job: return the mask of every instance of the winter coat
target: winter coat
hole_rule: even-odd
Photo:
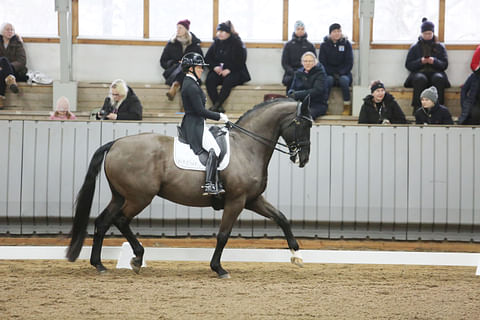
[[[302,55],[306,52],[310,51],[316,54],[315,48],[313,44],[307,40],[307,32],[302,37],[298,37],[294,32],[292,35],[292,39],[286,43],[284,47],[282,52],[282,56],[281,60],[282,66],[285,71],[282,82],[285,86],[292,81],[295,71],[302,67],[301,60]]]
[[[310,95],[311,103],[314,103],[318,101],[323,101],[324,97],[325,82],[326,76],[325,70],[322,64],[318,63],[306,74],[305,71],[304,66],[295,72],[293,81],[290,89],[288,93],[290,97],[291,96],[296,100],[302,100],[308,95]]]
[[[0,57],[6,57],[14,68],[16,75],[23,77],[25,77],[27,72],[26,61],[26,55],[23,43],[15,34],[10,40],[6,49],[4,46],[4,40],[2,35],[0,35]]]
[[[110,102],[110,97],[105,98],[104,103],[102,107],[100,113],[103,109],[104,114],[115,113],[117,114],[117,120],[142,120],[142,115],[143,109],[140,101],[132,89],[129,86],[127,96],[121,103],[116,111]],[[99,119],[97,114],[97,120]]]
[[[340,76],[345,75],[349,77],[352,82],[352,76],[351,72],[353,65],[353,51],[351,43],[344,37],[340,38],[335,44],[329,36],[326,36],[323,43],[321,45],[319,51],[319,60],[324,66],[326,70],[327,75],[333,76],[337,74]]]
[[[405,65],[407,69],[411,72],[403,85],[408,88],[412,86],[412,80],[413,74],[418,72],[425,73],[431,73],[436,72],[441,73],[446,81],[446,85],[445,88],[449,88],[450,84],[447,76],[445,72],[448,66],[448,58],[446,49],[443,44],[439,42],[436,36],[432,40],[426,41],[420,36],[418,42],[412,45],[409,49]],[[421,64],[421,57],[434,57],[434,62],[432,65],[428,64]]]
[[[453,124],[452,116],[449,111],[445,106],[441,105],[437,102],[432,108],[428,109],[421,107],[415,112],[416,124]]]
[[[175,68],[179,65],[182,58],[186,53],[193,52],[199,53],[203,58],[203,53],[200,45],[201,41],[192,33],[190,33],[192,38],[190,43],[183,52],[183,47],[181,43],[175,38],[173,38],[168,42],[163,51],[160,60],[160,65],[164,70],[163,75],[165,79],[168,79],[170,75],[174,72]]]
[[[474,73],[471,74],[464,84],[461,89],[461,114],[458,120],[458,124],[473,124],[477,125],[480,124],[480,69]]]
[[[191,77],[187,75],[184,80],[181,93],[185,114],[182,120],[181,126],[182,132],[194,153],[198,155],[203,151],[202,142],[205,119],[218,120],[220,119],[220,114],[206,109],[205,107],[206,103],[206,96],[198,82]]]
[[[223,62],[223,69],[228,69],[233,73],[240,73],[240,84],[243,84],[251,79],[246,65],[247,51],[239,36],[231,34],[231,36],[225,40],[221,40],[216,38],[206,53],[205,58],[206,63],[209,64],[210,71],[211,73],[216,66],[220,66]]]
[[[392,124],[406,124],[407,121],[403,112],[393,96],[390,93],[386,92],[383,101],[382,107],[378,110],[375,103],[373,101],[373,95],[368,95],[364,98],[364,102],[361,108],[359,116],[358,123],[373,124],[380,124],[387,119]]]

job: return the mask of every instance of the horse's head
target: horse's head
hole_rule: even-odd
[[[309,107],[310,103],[310,98],[308,95],[303,102],[298,104],[297,107],[296,117],[292,120],[282,125],[281,130],[281,135],[287,144],[289,149],[291,161],[299,164],[299,167],[303,167],[309,161],[310,147],[310,130],[312,126],[313,120],[311,116]]]

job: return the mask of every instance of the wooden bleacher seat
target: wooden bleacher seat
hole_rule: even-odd
[[[17,119],[40,120],[48,119],[49,113],[52,109],[53,85],[46,85],[19,83],[20,93],[17,95],[7,92],[4,107],[0,112],[0,119]],[[143,113],[143,119],[147,121],[180,122],[182,117],[180,92],[172,102],[165,97],[169,87],[164,84],[129,83],[141,101],[144,108]],[[285,88],[282,84],[262,85],[247,84],[235,87],[225,104],[225,109],[231,120],[235,120],[255,105],[262,102],[265,94],[285,94]],[[77,111],[74,112],[79,120],[89,120],[91,111],[102,106],[110,84],[105,82],[78,82],[78,91]],[[342,123],[349,124],[356,123],[358,118],[354,116],[342,116],[343,104],[340,88],[334,87],[330,96],[328,114],[318,119],[318,123]],[[406,115],[408,119],[412,120],[410,103],[413,90],[401,87],[391,87],[386,89],[396,98]],[[454,117],[458,117],[460,113],[460,88],[451,88],[446,90],[445,95],[446,104]],[[208,100],[207,107],[212,104]]]

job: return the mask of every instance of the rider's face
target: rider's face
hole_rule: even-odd
[[[202,66],[195,66],[194,69],[194,71],[197,77],[200,78],[201,78],[201,76],[204,70]]]

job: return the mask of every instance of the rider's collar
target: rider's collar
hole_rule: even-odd
[[[191,73],[187,73],[186,76],[192,78],[194,81],[195,79],[195,81],[198,85],[199,83],[196,77]]]

